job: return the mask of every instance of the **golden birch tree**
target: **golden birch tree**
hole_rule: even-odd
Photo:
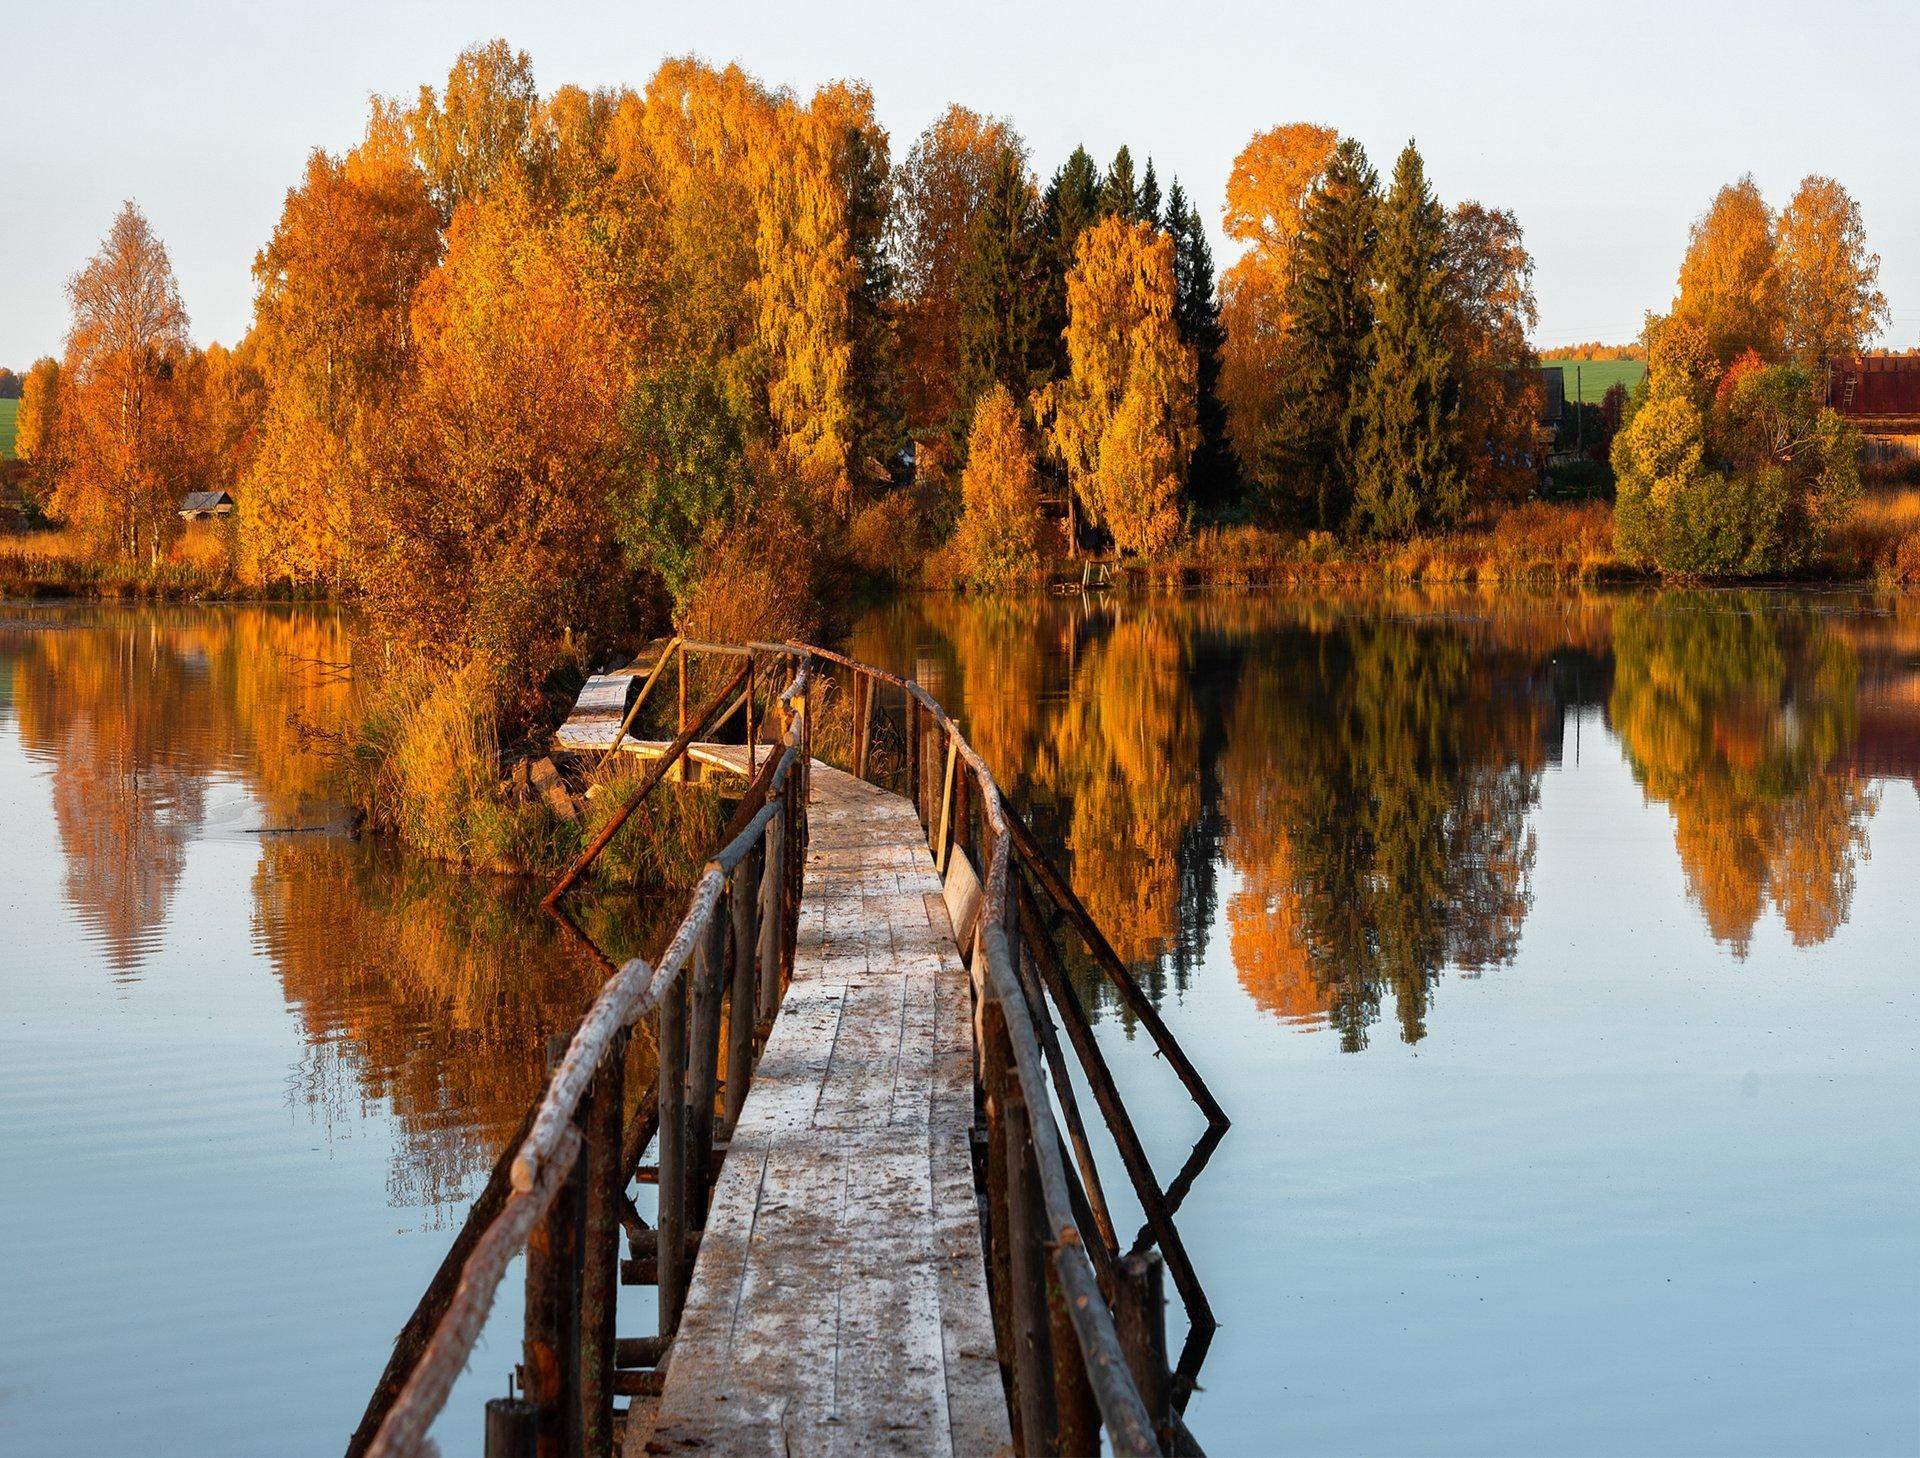
[[[1067,283],[1069,322],[1066,335],[1071,372],[1053,394],[1051,438],[1066,467],[1074,496],[1093,523],[1107,529],[1122,552],[1153,552],[1172,544],[1181,529],[1180,485],[1197,437],[1195,414],[1196,365],[1192,349],[1181,342],[1174,316],[1175,289],[1172,240],[1148,224],[1127,222],[1115,215],[1083,233]]]

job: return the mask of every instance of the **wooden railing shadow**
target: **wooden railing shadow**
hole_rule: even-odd
[[[919,685],[830,651],[802,644],[705,645],[675,638],[659,651],[606,753],[611,755],[674,663],[677,731],[547,901],[573,927],[560,901],[650,792],[686,761],[694,744],[741,719],[749,784],[656,967],[636,957],[614,969],[572,1036],[554,1049],[547,1083],[400,1335],[347,1454],[414,1455],[469,1357],[512,1258],[527,1255],[521,1394],[487,1403],[487,1458],[612,1453],[618,1439],[615,1397],[656,1397],[663,1385],[716,1173],[792,971],[807,840],[808,785],[816,753],[844,759],[850,772],[901,792],[914,804],[942,879],[973,989],[979,1174],[990,1302],[1017,1451],[1030,1455],[1099,1452],[1101,1429],[1116,1454],[1198,1453],[1182,1415],[1216,1323],[1172,1217],[1229,1124],[1225,1113],[1076,896],[1002,797],[991,773],[938,703]],[[1062,929],[1076,934],[1207,1117],[1208,1130],[1171,1186],[1160,1186],[1060,957]],[[1123,1251],[1058,1034],[1063,1026],[1146,1221]],[[613,1315],[621,1283],[658,1286],[657,1336],[616,1340]],[[1190,1331],[1178,1365],[1168,1365],[1162,1270],[1172,1276]],[[737,664],[699,708],[688,707],[689,655]],[[637,1100],[627,1098],[629,1041],[651,1029],[654,1075]],[[837,711],[834,673],[850,676],[849,721],[822,740],[817,720]],[[648,1224],[627,1191],[634,1181],[658,1184],[657,1221]]]

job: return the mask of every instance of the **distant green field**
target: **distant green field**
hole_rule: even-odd
[[[12,459],[14,455],[14,444],[17,414],[19,401],[14,399],[0,399],[0,459]]]
[[[1563,368],[1566,400],[1578,400],[1584,403],[1599,404],[1612,384],[1620,381],[1630,393],[1645,373],[1645,362],[1637,360],[1576,360],[1560,358],[1542,358],[1542,366],[1558,366]]]

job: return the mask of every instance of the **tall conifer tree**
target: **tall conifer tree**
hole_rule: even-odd
[[[1044,276],[1041,292],[1040,333],[1035,367],[1042,378],[1061,378],[1067,369],[1064,335],[1068,320],[1065,279],[1072,268],[1079,236],[1099,218],[1103,182],[1098,166],[1083,146],[1078,146],[1052,177],[1044,193],[1042,210],[1045,239]]]
[[[1141,220],[1141,189],[1137,179],[1130,148],[1123,143],[1109,167],[1101,188],[1100,211],[1103,216],[1118,216],[1128,222]]]
[[[1162,217],[1162,196],[1153,161],[1149,158],[1140,188],[1136,218],[1156,227],[1164,227],[1171,234],[1173,230],[1171,214]]]
[[[959,417],[952,426],[957,436],[969,428],[976,400],[997,382],[1005,386],[1015,400],[1023,400],[1033,385],[1035,369],[1045,370],[1041,334],[1047,241],[1033,181],[1019,152],[1009,147],[997,163],[987,197],[971,224],[960,280],[960,387],[956,397]]]
[[[1182,186],[1176,178],[1167,196],[1164,227],[1174,241],[1176,288],[1175,319],[1183,341],[1195,351],[1197,366],[1197,423],[1200,439],[1189,469],[1189,497],[1198,508],[1212,512],[1231,504],[1237,493],[1237,472],[1226,438],[1226,414],[1218,389],[1224,338],[1215,286],[1214,266],[1204,224],[1198,210],[1190,206]]]
[[[1375,257],[1376,295],[1371,371],[1361,404],[1353,521],[1375,535],[1395,537],[1459,521],[1467,505],[1459,374],[1450,335],[1446,216],[1428,185],[1421,156],[1411,141],[1399,156],[1391,188],[1382,207]]]
[[[1358,141],[1341,140],[1306,205],[1293,256],[1291,344],[1299,368],[1299,399],[1280,448],[1312,519],[1323,529],[1344,525],[1353,498],[1361,403],[1370,366],[1374,312],[1372,287],[1379,206],[1377,175]]]

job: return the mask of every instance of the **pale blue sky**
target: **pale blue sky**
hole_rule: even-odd
[[[1313,119],[1359,137],[1385,171],[1402,142],[1417,137],[1439,193],[1514,208],[1537,261],[1542,343],[1631,337],[1645,308],[1667,302],[1689,224],[1719,185],[1750,169],[1777,205],[1809,170],[1837,175],[1861,202],[1895,316],[1889,344],[1920,343],[1920,93],[1914,70],[1920,7],[1888,3],[1445,3],[1018,3],[652,3],[570,0],[539,4],[207,1],[185,4],[12,0],[0,14],[0,360],[16,369],[61,345],[67,319],[61,284],[90,254],[121,198],[136,198],[170,247],[198,339],[237,339],[251,312],[250,266],[311,146],[343,149],[359,136],[369,92],[405,93],[442,77],[461,46],[499,33],[532,55],[540,85],[642,83],[663,55],[692,51],[803,90],[840,75],[869,80],[898,156],[950,100],[1013,119],[1044,175],[1079,141],[1104,161],[1123,140],[1186,183],[1216,227],[1230,161],[1252,131],[1283,122]]]

